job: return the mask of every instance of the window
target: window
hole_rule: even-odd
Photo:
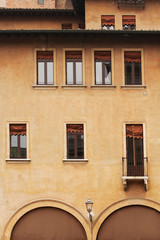
[[[38,4],[40,5],[44,5],[44,0],[38,0]]]
[[[142,85],[142,81],[141,64],[141,52],[139,51],[125,51],[124,54],[125,73],[125,85]]]
[[[69,85],[82,85],[82,51],[66,51],[66,84]]]
[[[67,29],[65,30],[69,29],[72,29],[72,24],[62,24],[62,29]]]
[[[115,17],[112,15],[104,15],[101,17],[102,29],[107,30],[114,30],[115,26]]]
[[[67,124],[66,128],[67,130],[67,158],[70,159],[84,159],[84,125],[82,124]]]
[[[54,70],[53,55],[53,51],[37,51],[37,84],[40,85],[47,85],[54,84]]]
[[[11,124],[9,125],[10,137],[10,158],[23,159],[27,158],[27,143],[26,128],[26,124]]]
[[[112,84],[111,67],[111,51],[95,51],[95,80],[95,84],[110,85]]]
[[[125,15],[127,16],[122,16],[122,21],[123,29],[126,30],[135,30],[136,28],[136,22],[135,15]]]
[[[133,124],[127,124],[126,127],[126,145],[127,169],[127,176],[144,176],[144,167],[143,140],[143,125],[141,124],[137,124],[131,125]]]

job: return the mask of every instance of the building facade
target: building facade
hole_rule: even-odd
[[[160,102],[160,17],[159,12],[160,2],[156,0],[116,0],[28,1],[7,1],[1,1],[0,16],[0,129],[0,207],[1,211],[0,226],[0,240],[51,240],[55,239],[100,240],[137,240],[141,239],[150,240],[160,240],[159,226],[160,222],[160,165],[159,161],[160,149]],[[89,197],[93,202],[93,208],[87,211],[85,203]]]

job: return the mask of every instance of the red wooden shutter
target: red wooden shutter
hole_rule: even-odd
[[[124,55],[125,59],[125,62],[130,62],[141,63],[141,52],[139,51],[125,51]]]
[[[82,133],[83,135],[83,124],[67,124],[67,133]]]
[[[136,25],[136,22],[135,15],[124,15],[126,16],[122,16],[122,21],[123,25]]]
[[[10,124],[10,135],[26,135],[26,124]]]
[[[66,54],[66,59],[78,59],[82,60],[82,51],[67,51]]]
[[[95,54],[95,60],[99,60],[97,61],[102,60],[111,62],[111,52],[109,51],[96,51]]]
[[[37,54],[37,59],[40,60],[52,60],[53,62],[53,51],[38,51]]]
[[[107,26],[114,26],[115,24],[115,19],[114,15],[103,15],[102,18],[102,27]]]

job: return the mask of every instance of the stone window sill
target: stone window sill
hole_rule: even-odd
[[[54,89],[58,88],[58,85],[51,85],[47,84],[49,85],[33,85],[31,86],[35,89]]]
[[[91,85],[91,88],[96,89],[100,89],[98,88],[105,89],[112,89],[116,88],[116,85]]]
[[[11,163],[28,163],[32,160],[27,158],[28,159],[18,159],[14,158],[14,159],[7,158],[6,161],[6,162]]]
[[[146,88],[146,85],[121,85],[121,88],[128,89],[142,89]]]
[[[76,84],[72,85],[61,85],[62,88],[71,89],[75,88],[80,89],[86,88],[88,86],[86,85],[77,85],[79,84],[75,85]]]
[[[88,159],[63,159],[63,162],[68,162],[68,163],[72,162],[75,163],[73,162],[80,163],[88,162]]]

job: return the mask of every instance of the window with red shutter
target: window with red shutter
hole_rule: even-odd
[[[53,85],[54,83],[54,68],[53,55],[53,51],[37,51],[37,84],[40,85]]]
[[[142,81],[141,64],[141,52],[139,51],[125,51],[124,54],[125,73],[125,85],[142,85]]]
[[[10,158],[18,158],[23,159],[27,158],[27,141],[26,128],[26,124],[10,124],[10,154]]]
[[[95,54],[95,84],[110,85],[112,84],[111,67],[111,51],[95,51],[94,56]]]
[[[84,128],[83,124],[67,124],[66,128],[67,132],[67,158],[70,159],[84,159]]]
[[[115,16],[113,15],[102,15],[101,17],[102,29],[107,30],[114,30],[115,28]]]
[[[123,29],[126,30],[135,30],[136,28],[136,19],[135,15],[125,15],[123,16],[122,17],[122,21]]]
[[[83,83],[83,78],[82,61],[82,51],[66,51],[66,84],[69,85],[82,85]]]

